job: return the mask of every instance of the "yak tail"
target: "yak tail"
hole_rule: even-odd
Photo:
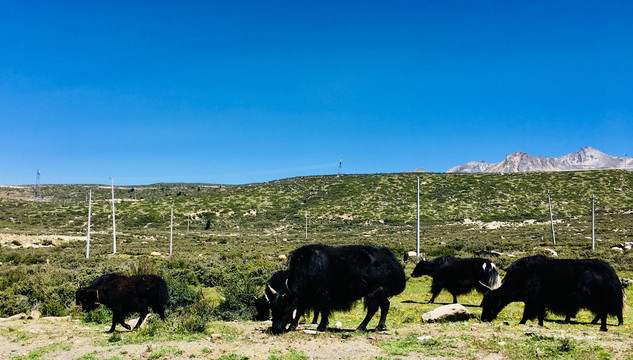
[[[501,281],[498,270],[495,264],[491,262],[490,264],[490,268],[486,270],[487,274],[487,278],[486,281],[490,289],[494,290],[495,289],[499,288],[501,284]]]

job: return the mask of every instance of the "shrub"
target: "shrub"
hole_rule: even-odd
[[[216,314],[220,319],[229,321],[236,320],[252,320],[255,315],[255,301],[258,296],[258,291],[259,287],[252,281],[243,275],[238,274],[232,279],[228,279],[222,292],[224,299],[215,310]]]

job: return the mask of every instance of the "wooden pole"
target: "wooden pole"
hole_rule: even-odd
[[[595,197],[596,196],[592,195],[591,202],[592,222],[592,250],[595,250]]]
[[[112,188],[112,210],[113,230],[113,252],[115,255],[117,251],[116,236],[116,229],[115,208],[115,201],[114,192],[113,179],[111,176],[111,181],[112,185],[111,190]]]
[[[90,240],[91,220],[91,188],[89,191],[89,198],[88,202],[89,202],[88,216],[87,235],[87,243],[86,254],[86,258],[89,258],[90,250]]]
[[[550,220],[551,226],[551,230],[553,242],[554,245],[556,245],[555,233],[554,228],[553,218],[551,202],[551,197],[549,189],[548,188],[547,192],[549,208]]]
[[[417,221],[416,242],[416,255],[419,259],[420,253],[420,180],[418,175],[417,177],[417,206],[416,217]]]
[[[170,248],[169,253],[170,257],[172,255],[173,245],[173,205],[171,205],[171,212],[170,231]]]

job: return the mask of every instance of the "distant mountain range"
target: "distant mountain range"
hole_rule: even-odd
[[[615,156],[604,153],[594,148],[587,146],[573,153],[565,155],[561,157],[551,157],[533,156],[527,153],[521,152],[516,152],[509,155],[499,163],[471,161],[465,164],[453,167],[446,172],[448,173],[505,173],[538,172],[564,171],[598,169],[616,169],[614,168],[633,170],[633,159]]]

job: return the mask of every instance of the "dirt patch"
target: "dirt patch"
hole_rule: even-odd
[[[14,234],[0,233],[0,245],[5,246],[5,245],[11,248],[32,248],[52,246],[56,246],[67,242],[85,240],[85,236],[50,235],[38,235]]]
[[[247,322],[211,323],[210,327],[218,332],[189,340],[148,340],[140,344],[127,344],[134,334],[126,331],[116,333],[114,342],[111,334],[105,333],[110,325],[90,326],[68,317],[60,318],[45,317],[35,320],[16,319],[0,321],[0,358],[7,359],[16,356],[26,356],[35,351],[45,351],[44,359],[75,359],[89,355],[93,358],[105,359],[114,357],[124,359],[188,359],[192,358],[215,359],[223,355],[233,354],[252,359],[267,359],[273,356],[282,358],[293,352],[301,353],[311,359],[374,359],[378,357],[404,359],[466,358],[471,359],[504,359],[513,358],[503,348],[515,341],[521,342],[534,335],[553,338],[567,337],[592,346],[600,346],[605,349],[616,359],[625,359],[631,350],[631,334],[621,334],[615,328],[607,333],[598,332],[596,327],[588,326],[586,331],[568,331],[533,325],[485,324],[475,320],[450,324],[408,324],[388,332],[355,333],[350,329],[336,329],[323,333],[315,333],[310,326],[301,325],[298,331],[275,337],[266,332],[271,322]],[[405,343],[416,349],[394,354],[385,343],[393,342],[392,350]],[[165,348],[176,350],[157,358],[157,352]]]

